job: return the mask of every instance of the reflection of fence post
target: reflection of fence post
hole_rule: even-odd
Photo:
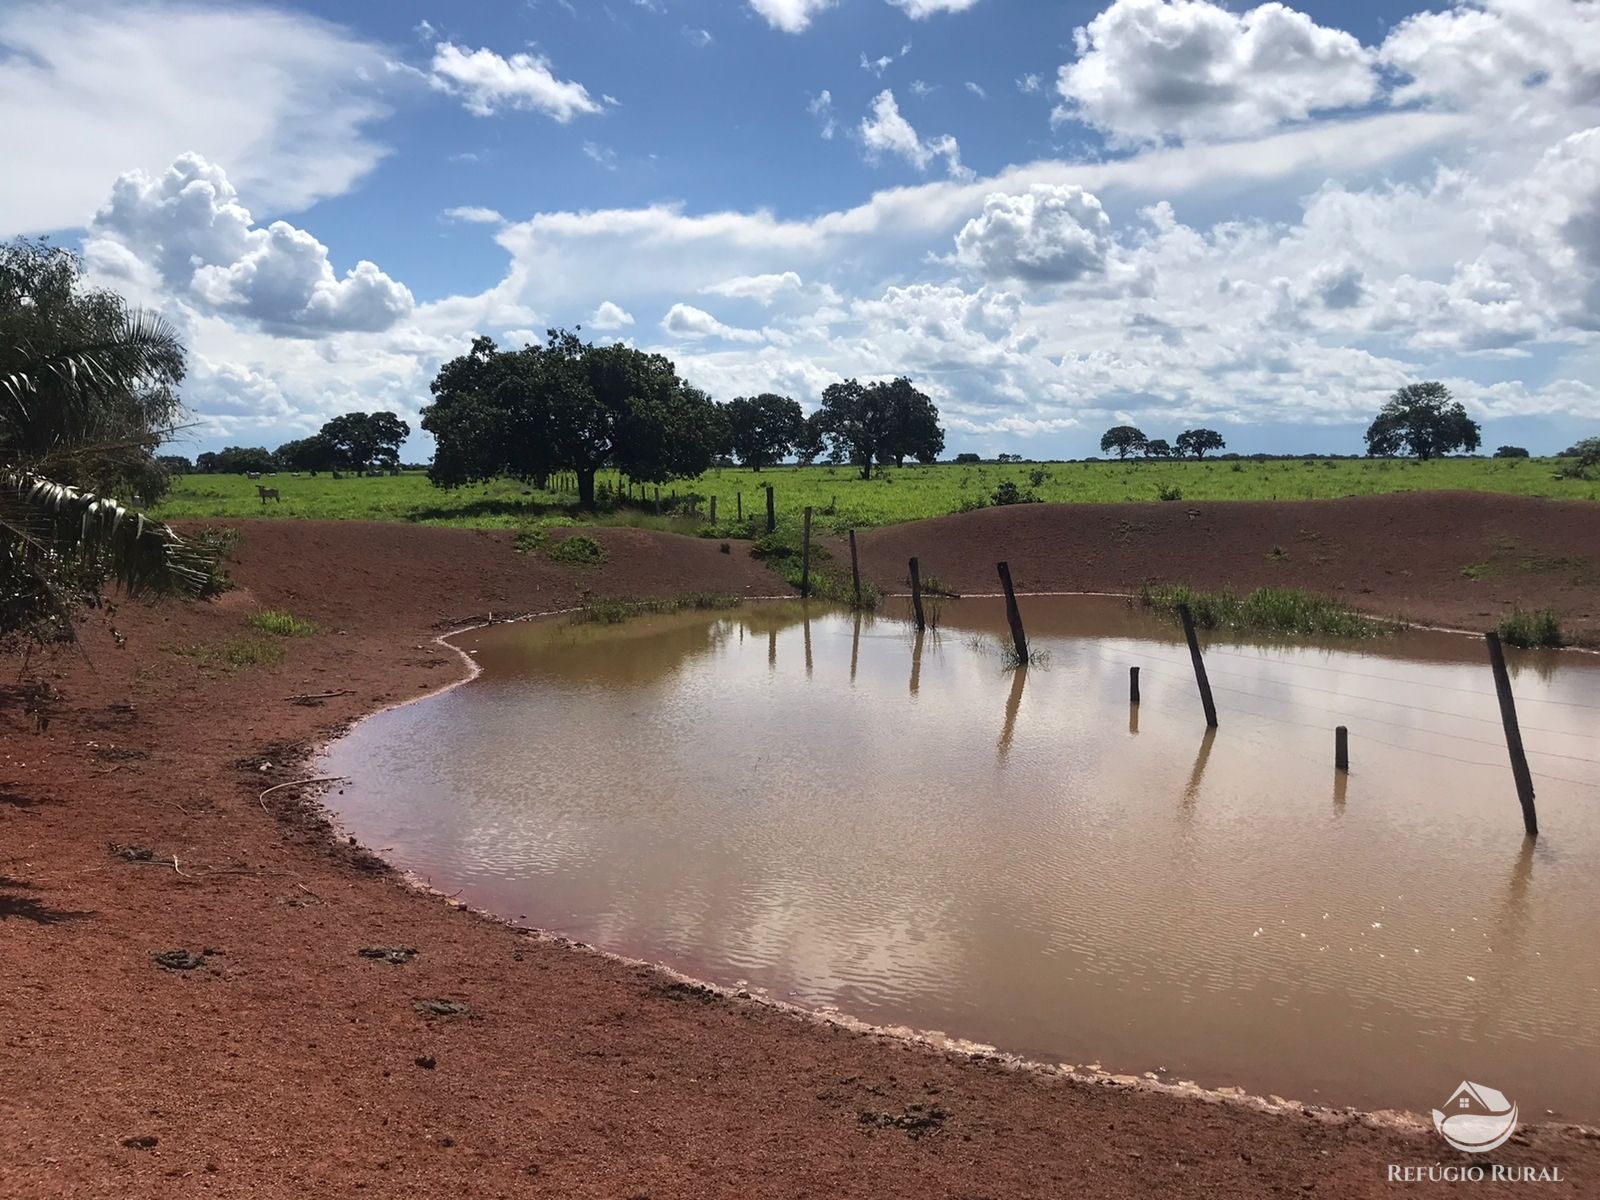
[[[1336,726],[1335,735],[1335,766],[1338,771],[1347,772],[1349,768],[1348,735],[1347,726]]]
[[[802,565],[801,596],[805,597],[809,596],[809,571],[811,540],[812,508],[808,506],[804,509],[803,524]]]
[[[858,610],[862,607],[861,586],[855,529],[850,529],[849,534],[849,540],[851,559],[852,580],[854,593],[854,606]]]
[[[1214,728],[1218,725],[1217,715],[1210,685],[1197,637],[1193,615],[1188,605],[1180,603],[1178,610],[1183,626],[1208,726]]]
[[[996,567],[1005,594],[1007,618],[1012,636],[1018,667],[1026,666],[1029,661],[1029,653],[1024,630],[1016,600],[1013,583],[1007,562],[999,562]]]
[[[709,522],[714,526],[717,521],[717,513],[718,499],[714,494],[710,499],[709,504]]]
[[[925,630],[926,626],[924,611],[922,603],[919,561],[915,556],[909,560],[909,570],[912,593],[912,601],[916,627],[919,632]]]
[[[1140,669],[1137,665],[1130,668],[1130,703],[1136,705],[1140,703]]]
[[[766,527],[769,534],[774,532],[776,522],[775,513],[774,486],[769,484],[766,488]]]
[[[1520,733],[1513,694],[1499,635],[1494,631],[1485,635],[1497,693],[1507,745],[1527,835],[1534,838],[1538,832],[1532,779]]]

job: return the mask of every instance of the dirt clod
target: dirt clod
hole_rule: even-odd
[[[363,947],[358,952],[359,956],[368,959],[387,962],[393,965],[403,965],[409,963],[415,959],[419,952],[416,948],[408,947]]]
[[[197,969],[205,965],[206,960],[205,955],[182,948],[178,948],[154,953],[152,957],[158,966],[168,970],[185,971]]]
[[[858,1112],[858,1124],[873,1128],[900,1129],[913,1139],[919,1139],[942,1129],[948,1115],[944,1109],[937,1105],[924,1105],[919,1103],[909,1105],[899,1114],[867,1110]]]
[[[469,1015],[471,1011],[470,1006],[464,1002],[453,1001],[447,999],[427,998],[414,1000],[412,1006],[417,1013],[426,1017],[446,1019]]]

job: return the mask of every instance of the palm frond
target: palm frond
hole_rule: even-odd
[[[155,522],[109,498],[93,495],[28,472],[0,472],[0,538],[16,542],[23,561],[33,566],[50,560],[92,561],[102,564],[109,577],[131,596],[167,594],[203,595],[214,579],[214,563],[165,525]]]

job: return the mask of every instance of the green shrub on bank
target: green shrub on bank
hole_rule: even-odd
[[[1519,648],[1557,648],[1565,645],[1566,641],[1554,612],[1549,609],[1540,609],[1533,612],[1526,612],[1515,606],[1511,614],[1499,622],[1496,629],[1503,642]]]
[[[1332,599],[1292,588],[1261,588],[1242,597],[1226,590],[1207,594],[1182,585],[1160,586],[1142,583],[1135,601],[1142,606],[1175,613],[1180,605],[1188,605],[1198,627],[1231,631],[1361,638],[1390,634],[1397,631],[1398,625],[1360,615]]]

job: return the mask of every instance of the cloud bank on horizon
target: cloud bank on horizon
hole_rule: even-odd
[[[995,0],[640,0],[619,6],[392,3],[360,16],[332,3],[20,2],[0,11],[0,143],[14,180],[0,195],[0,236],[46,233],[81,244],[92,276],[173,317],[190,345],[194,449],[299,437],[339,411],[392,408],[414,422],[436,368],[480,332],[516,344],[563,324],[665,353],[715,397],[779,390],[810,404],[836,379],[909,373],[942,407],[951,448],[1048,456],[1093,452],[1104,425],[1130,420],[1160,432],[1203,421],[1228,428],[1235,448],[1359,450],[1353,432],[1400,383],[1443,378],[1490,429],[1547,443],[1600,424],[1600,58],[1600,4],[1590,0],[1462,0],[1438,6],[1352,4],[1343,29],[1276,2],[1238,11],[1200,0],[1006,6]]]

